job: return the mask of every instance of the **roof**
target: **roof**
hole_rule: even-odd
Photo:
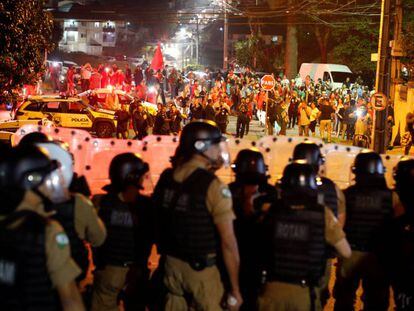
[[[44,100],[42,101],[50,100],[69,101],[80,101],[80,98],[72,97],[63,97],[56,95],[30,95],[26,98],[29,100]]]

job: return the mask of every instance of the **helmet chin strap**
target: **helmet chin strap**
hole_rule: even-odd
[[[208,160],[209,164],[211,169],[215,171],[219,170],[223,165],[223,161],[221,159],[217,160],[212,159],[203,153],[199,153],[202,157]]]
[[[35,188],[31,190],[35,193],[42,199],[44,207],[45,212],[50,212],[54,210],[54,205],[52,201],[46,196],[37,188]]]

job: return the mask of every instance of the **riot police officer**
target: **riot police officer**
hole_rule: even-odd
[[[74,171],[71,178],[71,182],[69,188],[72,193],[78,193],[82,194],[87,197],[91,196],[91,192],[87,181],[84,175],[80,176]],[[31,132],[22,137],[19,143],[19,146],[23,146],[32,145],[40,143],[58,142],[53,140],[53,138],[41,132]]]
[[[215,120],[219,128],[223,134],[226,134],[227,131],[228,117],[230,114],[230,109],[226,103],[222,101],[220,101],[220,102],[215,108],[216,111]]]
[[[243,138],[246,133],[247,135],[247,125],[249,124],[248,107],[245,101],[245,99],[242,99],[242,101],[238,108],[237,114],[236,131],[236,138],[241,137],[239,138]]]
[[[106,230],[102,220],[100,220],[92,203],[88,198],[81,194],[70,191],[74,176],[73,167],[73,159],[65,144],[56,142],[43,133],[36,132],[25,135],[18,145],[25,146],[32,144],[47,150],[51,159],[56,161],[60,164],[63,180],[63,186],[70,194],[68,200],[53,206],[55,213],[52,217],[62,225],[69,238],[72,257],[83,272],[77,279],[78,283],[85,278],[89,265],[88,250],[84,242],[90,243],[94,247],[100,246],[104,241],[106,237]]]
[[[318,184],[318,189],[323,195],[326,206],[330,208],[343,227],[345,220],[345,200],[343,192],[339,188],[332,180],[324,176],[323,175],[322,167],[325,162],[325,158],[322,154],[318,145],[310,141],[306,141],[295,146],[293,153],[293,160],[304,160],[313,167],[315,174],[317,174]]]
[[[388,273],[394,293],[394,300],[398,310],[414,310],[414,281],[412,277],[414,273],[414,201],[412,193],[414,186],[414,160],[404,156],[397,165],[394,172],[395,184],[395,191],[397,192],[403,207],[403,213],[395,218],[384,235],[385,241],[385,247],[383,255],[386,259]]]
[[[349,245],[341,228],[331,210],[323,205],[323,201],[318,195],[316,175],[312,167],[301,159],[290,164],[285,169],[278,190],[278,195],[265,218],[266,235],[265,239],[268,252],[264,268],[267,272],[267,280],[263,292],[259,298],[259,310],[317,310],[321,308],[317,299],[315,290],[318,286],[325,269],[325,249],[328,244],[334,247],[341,256],[348,257],[352,254]]]
[[[62,227],[55,221],[48,218],[53,212],[49,209],[51,205],[67,200],[68,194],[63,185],[62,175],[56,162],[51,160],[45,150],[34,146],[12,148],[7,155],[2,154],[0,162],[0,185],[2,201],[0,212],[0,310],[84,310],[83,304],[74,279],[79,275],[80,270],[70,256],[69,240]]]
[[[71,192],[70,197],[67,201],[54,205],[54,209],[57,213],[52,217],[56,220],[63,226],[70,242],[72,257],[81,269],[83,273],[78,277],[77,281],[82,281],[86,276],[89,265],[88,250],[85,243],[89,243],[93,247],[97,247],[103,244],[106,237],[106,229],[104,224],[97,214],[95,207],[89,199],[80,193]],[[40,143],[36,145],[43,148],[49,152],[51,159],[56,160],[60,165],[63,175],[64,186],[70,191],[70,187],[74,175],[73,168],[73,162],[71,154],[67,151],[67,147],[63,144],[57,143]]]
[[[96,267],[92,300],[92,310],[118,310],[117,299],[119,294],[126,284],[133,280],[135,288],[139,287],[140,291],[128,290],[125,299],[125,309],[144,310],[145,306],[145,290],[148,274],[147,264],[153,242],[153,225],[150,199],[140,194],[138,190],[142,189],[145,175],[149,170],[148,164],[142,160],[139,155],[131,153],[124,153],[114,157],[111,162],[109,170],[110,185],[103,187],[107,194],[93,197],[93,200],[98,208],[98,213],[107,227],[107,237],[103,245],[93,250]]]
[[[384,269],[378,258],[377,253],[382,241],[383,230],[392,217],[393,213],[393,194],[386,184],[384,167],[380,156],[374,152],[360,152],[355,159],[352,170],[355,175],[355,185],[348,187],[344,192],[346,200],[346,207],[347,215],[344,229],[353,251],[351,258],[339,260],[334,294],[336,299],[335,310],[352,310],[356,293],[360,281],[362,279],[364,310],[388,310],[389,296],[389,286]]]
[[[240,310],[255,310],[258,292],[261,280],[261,271],[259,265],[258,259],[261,255],[259,253],[261,249],[259,245],[261,241],[261,221],[265,212],[264,210],[265,202],[269,202],[269,197],[274,197],[276,193],[276,189],[267,183],[267,167],[264,161],[263,155],[256,149],[244,149],[239,152],[232,167],[235,174],[235,181],[228,185],[232,193],[233,206],[236,216],[234,224],[240,255],[240,286],[244,302]]]
[[[331,209],[334,214],[338,219],[342,227],[343,227],[345,220],[345,200],[343,192],[339,188],[333,181],[322,174],[323,170],[322,169],[325,159],[320,150],[318,145],[310,141],[306,141],[295,146],[293,153],[293,160],[306,160],[307,163],[311,165],[317,175],[318,185],[318,191],[323,195],[324,205]],[[332,263],[332,259],[336,257],[336,254],[330,249],[327,254],[328,258],[324,278],[322,279],[322,283],[320,287],[320,296],[322,307],[326,304],[330,296],[329,289],[329,282],[331,274]]]
[[[162,174],[154,192],[159,224],[159,250],[165,257],[165,272],[164,283],[168,290],[166,306],[165,310],[186,310],[191,306],[203,310],[219,310],[224,293],[223,286],[217,266],[218,252],[222,253],[224,263],[230,285],[229,310],[237,310],[242,302],[238,281],[239,259],[237,244],[233,229],[234,214],[232,208],[231,193],[227,186],[220,181],[214,173],[218,169],[229,159],[225,140],[216,124],[211,121],[194,121],[186,125],[182,132],[179,145],[173,158],[173,168],[165,170]]]

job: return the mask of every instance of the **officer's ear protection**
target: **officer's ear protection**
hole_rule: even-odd
[[[210,143],[205,141],[199,140],[194,143],[194,145],[195,149],[199,152],[205,152],[207,150],[210,145]]]

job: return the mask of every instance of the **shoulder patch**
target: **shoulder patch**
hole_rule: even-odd
[[[227,188],[222,188],[221,192],[222,196],[222,197],[227,198],[231,198],[232,196],[231,191],[226,187]]]
[[[57,244],[60,249],[62,249],[69,245],[69,240],[66,234],[62,232],[60,233],[58,233],[55,238]]]

